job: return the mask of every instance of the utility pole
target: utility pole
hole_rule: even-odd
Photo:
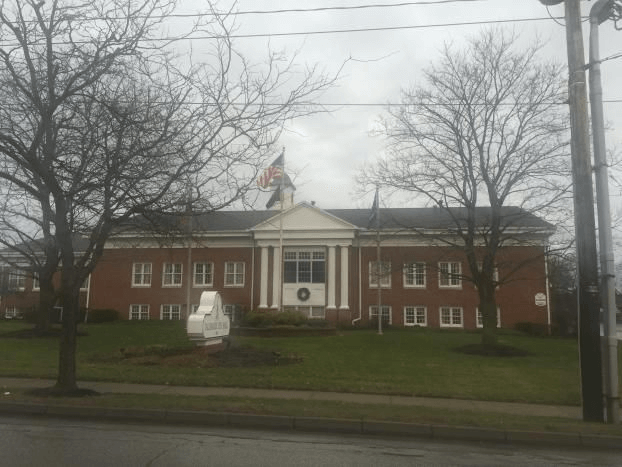
[[[606,154],[606,150],[599,47],[599,25],[608,19],[613,14],[614,0],[597,0],[590,11],[589,68],[589,82],[596,185],[598,216],[602,306],[604,313],[603,327],[604,333],[602,351],[604,380],[605,386],[607,423],[619,424],[618,368],[615,290],[615,273],[611,222]]]
[[[603,390],[600,337],[600,310],[594,205],[588,112],[587,107],[587,91],[581,20],[580,0],[565,0],[565,11],[567,49],[569,73],[569,98],[571,129],[571,148],[573,179],[575,228],[578,276],[579,344],[583,417],[583,421],[604,422]],[[546,5],[560,4],[564,0],[539,0]]]

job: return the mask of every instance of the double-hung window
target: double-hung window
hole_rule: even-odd
[[[404,306],[404,326],[427,326],[427,312],[426,307],[422,306]]]
[[[20,271],[11,271],[8,276],[8,286],[9,290],[13,291],[17,290],[20,291],[25,289],[25,281],[26,277],[24,273]]]
[[[425,288],[426,284],[426,268],[424,262],[415,262],[413,263],[409,263],[404,265],[404,286],[408,288]]]
[[[461,288],[461,263],[457,262],[439,262],[439,287],[444,288]]]
[[[284,283],[325,283],[325,251],[321,250],[309,251],[284,251]]]
[[[392,324],[392,318],[391,307],[387,305],[381,305],[381,314],[383,323]],[[369,307],[369,314],[370,320],[378,320],[378,305],[373,305]]]
[[[132,271],[132,287],[151,287],[152,267],[152,263],[134,263]]]
[[[165,287],[180,287],[182,283],[182,263],[164,263],[163,270],[162,285]]]
[[[378,280],[380,280],[380,287],[385,288],[391,288],[391,262],[386,261],[382,261],[379,263],[376,261],[371,261],[369,264],[369,288],[378,288]]]
[[[479,309],[480,308],[476,308],[476,325],[479,329],[483,327],[483,316]],[[497,307],[497,317],[496,315],[497,327],[500,328],[501,326],[501,318],[500,309],[501,308]]]
[[[167,304],[161,305],[160,320],[181,320],[181,306],[177,304]]]
[[[245,262],[225,262],[225,270],[224,285],[230,287],[244,287],[245,266]]]
[[[194,286],[209,287],[213,286],[213,263],[207,262],[200,262],[198,263],[194,263],[194,269],[193,280]]]
[[[131,304],[130,307],[130,311],[129,320],[149,320],[149,305],[145,304]]]
[[[440,327],[463,327],[463,309],[460,307],[453,307],[445,306],[440,308]]]

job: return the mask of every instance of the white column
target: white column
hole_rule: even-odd
[[[328,286],[327,309],[336,309],[335,298],[335,285],[336,279],[335,268],[336,264],[335,259],[335,246],[329,246],[328,251],[328,281],[327,288]]]
[[[268,282],[268,262],[269,258],[268,253],[268,247],[263,246],[261,247],[260,282],[260,301],[259,308],[267,308]]]
[[[281,256],[280,247],[277,246],[273,248],[273,289],[272,304],[271,308],[276,309],[280,308],[281,286]]]
[[[349,310],[348,296],[349,288],[349,247],[345,245],[340,246],[341,254],[341,276],[340,280],[341,284],[341,288],[340,309]]]

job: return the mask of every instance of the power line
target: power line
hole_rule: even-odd
[[[453,27],[494,24],[521,23],[535,21],[550,21],[550,17],[538,17],[536,18],[502,19],[496,20],[489,20],[462,22],[442,23],[415,25],[362,28],[339,29],[333,30],[317,30],[297,32],[269,33],[243,34],[233,34],[228,36],[220,35],[198,36],[193,36],[186,38],[177,38],[173,37],[158,39],[161,40],[173,41],[182,40],[215,39],[219,39],[227,37],[234,39],[269,37],[298,36],[352,33],[363,32],[369,32],[390,31],[416,29],[423,29],[445,27]]]
[[[175,42],[193,40],[234,39],[269,37],[302,36],[315,35],[338,34],[364,32],[374,32],[419,29],[443,28],[452,27],[495,24],[522,23],[536,21],[550,21],[551,17],[537,17],[533,18],[505,19],[461,22],[427,24],[417,25],[394,26],[367,28],[356,28],[329,30],[318,30],[312,31],[273,33],[240,34],[222,35],[216,34],[181,37],[177,36],[143,39],[143,42]],[[56,45],[77,44],[90,44],[90,41],[57,41]],[[5,41],[4,46],[15,45]]]
[[[430,1],[405,2],[390,4],[370,4],[362,5],[342,6],[307,8],[290,9],[268,10],[255,10],[232,12],[229,14],[235,16],[251,14],[271,14],[309,12],[314,12],[348,10],[357,10],[377,8],[389,8],[411,6],[420,6],[435,5],[453,3],[462,3],[482,1],[487,1],[485,0],[428,0]]]

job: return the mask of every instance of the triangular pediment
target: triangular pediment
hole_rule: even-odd
[[[357,229],[356,226],[325,211],[315,206],[304,202],[282,212],[275,212],[274,216],[266,220],[255,226],[252,230],[259,232],[279,231],[281,228],[285,231],[325,231],[352,231]]]

